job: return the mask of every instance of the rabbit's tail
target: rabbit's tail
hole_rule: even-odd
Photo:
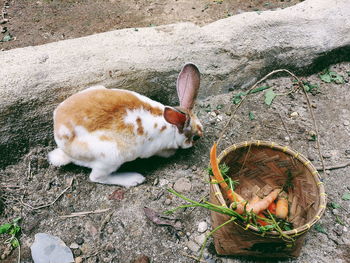
[[[72,161],[70,157],[59,148],[56,149],[52,151],[48,154],[48,158],[50,163],[55,166],[62,166],[67,164],[71,162]]]

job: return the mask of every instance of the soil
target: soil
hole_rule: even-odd
[[[161,1],[151,0],[135,0],[129,1],[121,0],[104,0],[100,1],[90,0],[39,0],[35,1],[21,0],[0,0],[0,6],[6,13],[3,17],[9,21],[1,26],[0,40],[10,33],[14,40],[0,43],[0,49],[6,50],[14,48],[39,45],[61,40],[75,38],[97,33],[124,28],[131,28],[152,26],[190,21],[202,25],[233,15],[247,11],[254,11],[273,10],[290,6],[303,1],[301,0],[205,0],[192,1],[182,0],[165,0]]]
[[[171,262],[175,263],[196,262],[193,258],[198,255],[198,238],[203,234],[198,231],[199,222],[206,222],[210,230],[210,213],[201,208],[181,210],[172,215],[182,224],[178,229],[154,224],[145,217],[144,206],[160,213],[186,203],[165,190],[186,179],[190,182],[191,190],[182,194],[196,201],[208,196],[209,187],[206,179],[209,148],[230,117],[233,97],[240,91],[235,90],[225,94],[210,97],[197,103],[196,111],[204,126],[205,136],[191,149],[178,151],[175,156],[165,159],[154,157],[125,164],[123,170],[138,171],[146,176],[146,182],[139,186],[127,189],[120,187],[90,183],[88,179],[89,169],[71,165],[60,168],[49,166],[46,154],[54,148],[37,145],[17,163],[0,170],[0,225],[21,216],[20,257],[22,262],[32,262],[30,248],[36,233],[48,233],[61,238],[72,250],[76,259],[80,257],[85,262],[132,262],[141,255],[147,256],[155,263]],[[191,21],[202,25],[239,12],[283,8],[300,1],[201,1],[168,0],[160,1],[71,1],[42,1],[9,0],[0,2],[1,6],[6,5],[8,23],[2,24],[16,40],[0,43],[3,50],[47,43],[121,28],[149,26],[186,21]],[[271,86],[277,94],[285,94],[276,97],[271,106],[264,104],[264,92],[254,94],[240,108],[219,146],[220,151],[232,144],[253,139],[268,140],[289,146],[309,158],[316,167],[321,165],[317,147],[312,134],[314,130],[307,103],[301,92],[288,94],[293,82],[290,77],[280,77],[261,84]],[[349,262],[350,241],[349,220],[350,203],[344,195],[350,192],[349,178],[350,165],[342,168],[326,170],[326,174],[321,174],[325,185],[329,204],[317,227],[313,227],[308,233],[300,257],[283,262],[308,263],[331,262],[344,263]],[[319,74],[308,76],[304,80],[318,86],[317,90],[309,94],[318,125],[321,150],[327,167],[350,163],[350,119],[350,62],[333,65],[331,69],[344,77],[344,84],[328,83],[321,80]],[[205,249],[204,262],[212,263],[259,262],[271,262],[271,260],[255,260],[239,257],[228,258],[216,255],[211,237]],[[5,257],[7,235],[0,235],[0,255],[3,262],[17,262],[19,249],[14,249]],[[98,211],[74,217],[63,217],[72,213]],[[67,187],[72,178],[72,185]]]
[[[0,171],[4,205],[0,223],[8,222],[17,217],[22,217],[21,254],[21,262],[31,262],[30,246],[36,233],[44,232],[60,237],[68,246],[72,246],[75,257],[83,257],[85,262],[131,262],[142,254],[148,257],[155,263],[170,262],[195,262],[193,258],[198,255],[198,238],[202,235],[198,230],[199,223],[204,221],[210,226],[210,216],[208,211],[201,208],[181,210],[172,215],[181,223],[180,229],[176,230],[172,227],[153,224],[145,215],[143,207],[148,207],[160,213],[186,203],[165,190],[186,179],[190,182],[191,190],[182,194],[197,201],[208,195],[209,188],[206,180],[209,148],[230,117],[232,100],[239,91],[235,91],[197,102],[196,111],[205,128],[205,135],[194,148],[179,151],[176,155],[167,159],[155,158],[133,161],[124,166],[124,170],[140,172],[146,176],[146,182],[139,186],[127,189],[119,187],[90,183],[88,179],[89,169],[69,165],[58,169],[49,165],[46,158],[47,154],[53,148],[36,146],[19,162]],[[292,78],[284,77],[271,80],[261,84],[273,87],[274,92],[281,95],[276,97],[269,107],[264,102],[264,92],[255,93],[241,106],[219,146],[220,151],[234,143],[254,139],[273,141],[283,145],[287,145],[309,158],[316,167],[321,165],[316,144],[312,136],[314,129],[307,102],[301,92],[289,92],[293,86]],[[329,204],[317,227],[309,230],[301,254],[298,258],[287,262],[308,262],[312,263],[329,262],[349,263],[349,251],[350,241],[349,220],[350,203],[344,195],[350,192],[349,179],[350,165],[343,168],[326,170],[326,174],[321,173],[328,195]],[[350,111],[349,83],[350,79],[350,62],[331,66],[331,70],[343,76],[345,81],[341,84],[327,83],[321,80],[319,74],[309,76],[305,80],[319,87],[310,95],[311,104],[318,124],[322,155],[327,167],[345,163],[350,164],[350,147],[349,143],[350,127],[349,121]],[[239,262],[272,262],[268,260],[253,261],[246,258],[229,258],[217,256],[213,247],[213,241],[210,237],[205,252],[204,262],[228,263]],[[103,210],[98,213],[67,218],[63,216],[78,212],[96,211]],[[16,262],[18,249],[12,252],[3,262]],[[0,241],[0,251],[3,251],[4,235]],[[67,189],[69,179],[73,179],[73,185]],[[253,113],[254,119],[249,118],[249,113]],[[47,207],[37,208],[47,203]]]

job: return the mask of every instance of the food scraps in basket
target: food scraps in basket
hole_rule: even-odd
[[[217,144],[214,143],[210,152],[210,162],[212,169],[211,171],[215,179],[212,181],[219,184],[222,191],[227,197],[230,202],[230,208],[248,220],[251,216],[253,220],[258,225],[265,227],[269,225],[277,224],[276,219],[279,221],[284,220],[283,225],[286,225],[289,230],[291,223],[286,221],[289,212],[288,201],[288,195],[286,192],[289,188],[293,188],[292,179],[292,173],[288,170],[288,177],[286,183],[280,188],[272,190],[268,195],[261,199],[255,195],[253,197],[250,201],[245,200],[238,194],[234,190],[234,188],[229,186],[221,173],[218,163],[216,152]],[[227,173],[229,169],[225,168],[223,172]],[[284,231],[284,228],[279,230]]]

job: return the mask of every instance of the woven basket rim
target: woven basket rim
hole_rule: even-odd
[[[326,195],[324,186],[320,176],[317,170],[307,158],[298,152],[292,149],[288,146],[283,146],[277,143],[269,141],[257,140],[250,141],[246,141],[231,145],[225,149],[219,154],[218,159],[219,164],[225,156],[231,152],[241,148],[245,148],[251,146],[264,147],[268,147],[277,150],[281,151],[290,155],[301,162],[309,171],[313,177],[319,189],[319,199],[320,203],[316,215],[310,220],[305,224],[299,227],[289,231],[283,231],[283,235],[284,234],[291,236],[297,236],[302,234],[308,231],[321,217],[325,211],[327,202],[326,199]],[[225,201],[220,188],[218,184],[211,184],[215,193],[219,193],[215,195],[218,200],[221,204],[226,205]],[[249,224],[243,229],[249,229],[254,232],[259,233],[259,229]],[[272,237],[278,237],[281,235],[276,231],[272,231],[264,234]]]

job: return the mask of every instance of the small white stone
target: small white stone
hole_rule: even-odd
[[[346,119],[343,123],[344,126],[349,126],[350,124],[350,122],[347,120]]]
[[[222,115],[218,115],[217,117],[217,121],[222,121],[223,120],[223,116]]]
[[[167,186],[169,183],[169,181],[165,179],[160,179],[158,183],[158,184],[160,187]]]
[[[292,112],[290,115],[290,117],[295,118],[299,116],[299,113],[297,112]]]
[[[198,232],[203,233],[208,229],[208,224],[204,221],[203,221],[199,223],[198,226]]]
[[[74,249],[80,248],[78,247],[80,246],[76,243],[74,242],[70,244],[69,248]]]

